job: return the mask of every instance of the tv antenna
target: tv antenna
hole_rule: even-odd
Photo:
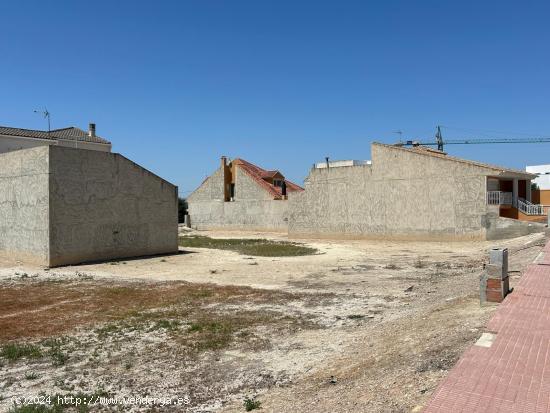
[[[50,126],[51,121],[50,112],[45,107],[43,111],[39,110],[34,110],[34,113],[37,113],[43,115],[44,118],[47,118],[48,124],[48,133],[50,133],[51,129],[51,124]]]
[[[403,132],[402,130],[397,130],[392,133],[399,135],[399,142],[402,142],[402,138]]]

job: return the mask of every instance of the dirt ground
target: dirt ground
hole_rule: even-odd
[[[137,411],[244,412],[243,398],[258,400],[262,412],[418,412],[461,353],[481,335],[495,305],[479,306],[479,278],[490,247],[504,246],[510,249],[510,273],[513,287],[526,265],[534,260],[544,243],[544,235],[536,234],[511,240],[493,242],[428,243],[363,241],[327,241],[297,240],[320,251],[316,255],[292,257],[250,257],[229,251],[187,248],[176,255],[125,260],[50,269],[0,261],[0,397],[0,412],[14,407],[13,398],[35,395],[78,395],[97,402],[99,397],[156,397],[170,400],[185,399],[178,407],[168,404],[108,406],[104,403],[90,403],[90,411]],[[222,232],[200,232],[213,237],[286,239],[281,234]]]

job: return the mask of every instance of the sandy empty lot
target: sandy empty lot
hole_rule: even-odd
[[[512,286],[525,266],[537,256],[545,239],[539,234],[501,242],[429,243],[297,240],[318,250],[316,255],[293,257],[252,257],[229,251],[187,248],[176,255],[124,260],[46,270],[42,268],[4,262],[0,264],[0,366],[0,412],[13,408],[12,398],[36,395],[78,395],[90,399],[101,397],[135,397],[186,398],[186,403],[178,406],[110,406],[94,404],[89,411],[244,411],[243,398],[258,400],[263,411],[294,412],[409,411],[419,409],[464,349],[479,337],[494,305],[479,306],[479,277],[490,246],[509,247]],[[220,232],[206,234],[215,237],[285,239],[279,234]]]

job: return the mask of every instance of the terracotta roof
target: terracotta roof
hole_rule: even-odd
[[[271,172],[280,173],[279,171],[268,171],[240,158],[236,158],[231,162],[238,166],[262,187],[266,190],[276,199],[282,199],[282,188],[274,186],[265,180],[264,177],[269,177]],[[303,191],[304,189],[298,185],[285,179],[287,193],[299,191]]]
[[[399,150],[425,155],[462,163],[496,171],[500,174],[507,173],[525,176],[534,179],[537,175],[520,170],[492,165],[480,162],[468,160],[456,157],[450,156],[443,152],[438,151],[428,147],[421,146],[410,148],[405,148],[398,146],[374,142],[371,144]]]
[[[262,176],[262,178],[272,178],[278,175],[282,175],[281,176],[283,175],[278,171],[277,170],[271,171],[268,170],[267,172],[266,170]]]
[[[0,135],[6,135],[18,137],[22,137],[52,140],[58,140],[56,139],[106,144],[110,144],[112,143],[98,136],[90,137],[88,133],[76,127],[70,127],[48,131],[24,129],[0,126]]]

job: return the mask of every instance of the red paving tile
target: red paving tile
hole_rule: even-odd
[[[484,412],[537,413],[550,412],[550,241],[544,248],[545,256],[527,268],[514,290],[501,304],[487,325],[487,330],[496,334],[496,338],[491,347],[472,346],[463,355],[434,393],[423,411],[427,413],[438,412]]]

